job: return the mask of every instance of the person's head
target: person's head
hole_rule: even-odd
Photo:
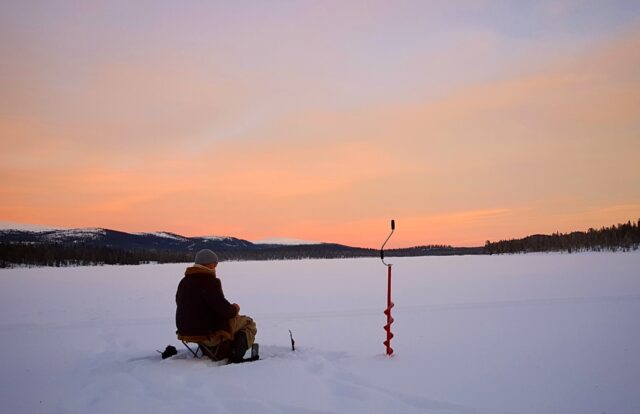
[[[216,254],[212,251],[208,249],[202,249],[196,253],[195,260],[194,259],[195,264],[201,265],[207,267],[211,269],[215,269],[218,263],[218,258]]]

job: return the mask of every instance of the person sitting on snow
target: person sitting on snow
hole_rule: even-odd
[[[239,315],[240,307],[237,303],[231,304],[224,296],[220,280],[216,276],[216,268],[218,264],[218,256],[208,248],[197,252],[194,265],[186,269],[184,278],[180,281],[176,295],[176,322],[178,339],[188,342],[197,342],[202,346],[206,346],[217,359],[229,358],[231,362],[241,362],[244,355],[254,342],[257,331],[256,324],[249,316]]]

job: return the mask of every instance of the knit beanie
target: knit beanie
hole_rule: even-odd
[[[216,254],[212,251],[208,249],[201,249],[203,250],[198,251],[195,257],[195,264],[206,265],[214,263],[218,263],[218,258]]]

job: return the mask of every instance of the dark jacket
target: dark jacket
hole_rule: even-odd
[[[176,325],[178,334],[188,336],[202,336],[212,334],[217,330],[228,330],[228,320],[237,315],[237,308],[230,304],[224,296],[220,281],[216,276],[214,271],[200,266],[194,266],[186,269],[184,278],[180,281],[176,295]]]

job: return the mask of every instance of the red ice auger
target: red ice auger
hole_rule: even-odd
[[[392,264],[385,263],[384,258],[384,248],[391,236],[394,232],[395,228],[395,221],[391,219],[391,232],[381,247],[380,254],[382,262],[387,267],[388,271],[388,279],[387,302],[387,307],[384,312],[387,318],[387,322],[383,329],[386,331],[386,340],[383,342],[386,347],[386,355],[391,356],[394,352],[390,345],[392,339],[394,335],[391,331],[391,324],[395,321],[391,316],[391,310],[394,306],[394,304],[391,300],[391,284],[392,268]]]

